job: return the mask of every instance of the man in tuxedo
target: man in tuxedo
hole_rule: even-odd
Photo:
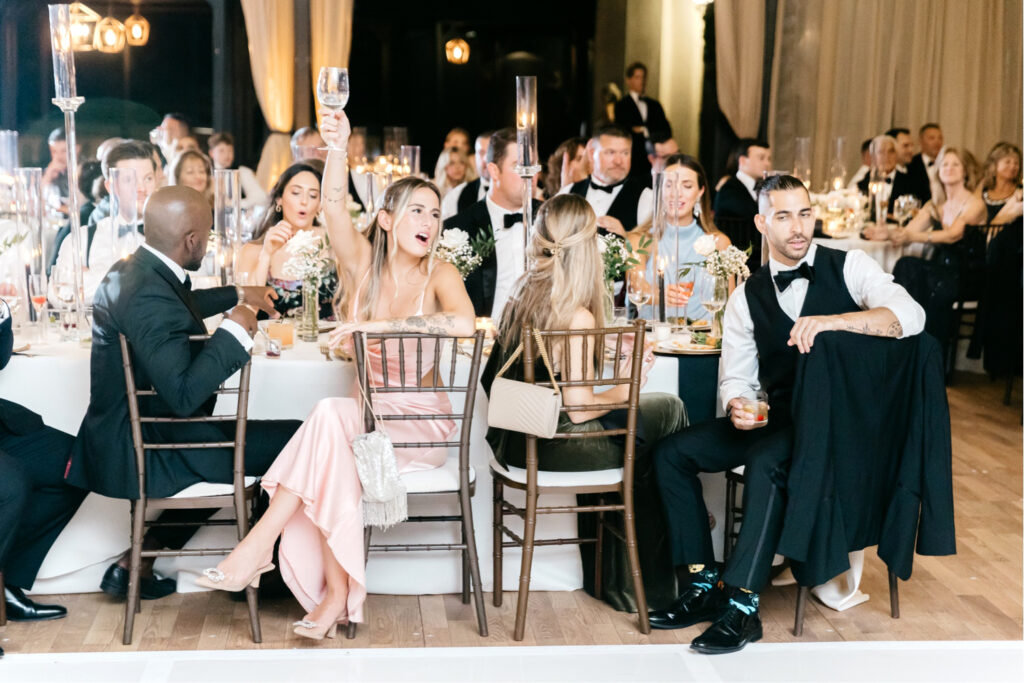
[[[484,262],[465,278],[465,284],[477,316],[490,316],[497,322],[518,278],[524,271],[524,234],[522,192],[522,178],[514,171],[517,159],[515,128],[504,128],[495,132],[488,143],[486,168],[491,183],[485,197],[444,222],[443,229],[458,228],[466,232]],[[534,203],[534,215],[540,205]]]
[[[881,190],[882,197],[886,200],[888,208],[886,217],[878,222],[883,223],[889,220],[893,220],[891,209],[895,199],[901,196],[914,194],[911,180],[908,174],[899,170],[898,165],[898,154],[896,140],[890,136],[884,134],[874,138],[871,145],[872,165],[872,171],[858,183],[858,190],[866,196],[871,196],[870,185],[873,176],[880,178],[883,183]],[[888,230],[882,230],[885,226],[876,226],[884,234],[879,238],[884,239],[888,237]],[[871,215],[874,220],[875,202],[871,201]]]
[[[123,333],[131,344],[137,388],[156,390],[156,396],[141,400],[143,415],[175,417],[211,415],[216,401],[215,389],[249,360],[258,309],[274,314],[269,287],[224,287],[193,291],[187,271],[200,267],[213,221],[209,206],[200,193],[179,185],[160,189],[152,195],[145,208],[146,242],[130,258],[116,262],[102,281],[94,298],[90,403],[71,452],[65,479],[72,485],[110,497],[136,499],[140,494],[127,402],[119,335]],[[149,450],[146,455],[146,494],[150,497],[169,497],[197,482],[232,483],[231,449]],[[248,421],[245,451],[246,475],[257,476],[263,473],[300,424],[296,421]],[[149,443],[233,441],[235,425],[229,421],[185,424],[144,423],[143,436]],[[181,548],[197,527],[193,526],[154,527],[146,536],[146,549]],[[154,599],[174,591],[174,580],[152,576],[152,562],[143,562],[142,598]],[[111,595],[125,595],[127,584],[127,555],[109,568],[100,587]],[[161,520],[195,524],[213,511],[165,511]],[[208,333],[203,319],[228,310],[219,328],[204,342],[190,342],[188,336]]]
[[[594,210],[598,218],[599,234],[612,233],[624,237],[626,233],[649,220],[653,212],[653,195],[649,180],[643,181],[630,174],[632,137],[618,126],[607,126],[597,129],[587,145],[587,152],[592,161],[592,174],[585,179],[562,188],[558,194],[572,193],[584,197]]]
[[[670,528],[670,538],[675,564],[689,579],[689,585],[671,606],[650,612],[651,627],[663,629],[681,628],[712,620],[712,625],[692,642],[691,649],[710,654],[733,652],[762,637],[758,592],[767,580],[780,535],[787,501],[787,478],[793,445],[793,424],[789,408],[799,355],[810,351],[819,332],[838,330],[880,337],[904,338],[923,331],[924,310],[863,251],[844,252],[812,244],[814,219],[808,191],[797,177],[784,175],[768,177],[759,188],[756,227],[767,239],[770,262],[737,287],[727,303],[722,347],[720,397],[727,416],[678,432],[659,443],[655,453],[658,481]],[[715,559],[698,473],[726,471],[744,465],[743,522],[734,551],[721,574]],[[761,413],[746,402],[757,390],[767,391],[769,412]]]
[[[473,204],[483,199],[489,190],[490,180],[487,169],[487,152],[493,131],[489,131],[476,136],[474,161],[478,177],[471,181],[462,183],[451,190],[443,199],[441,205],[441,218],[445,220],[467,209]]]
[[[907,174],[908,186],[911,190],[910,194],[918,198],[922,205],[930,199],[931,193],[926,175],[912,174],[909,171],[914,155],[914,145],[909,129],[903,128],[893,128],[884,133],[894,139],[896,143],[897,167],[901,173]]]
[[[656,134],[671,137],[672,131],[661,104],[654,98],[648,97],[644,94],[648,69],[642,62],[634,62],[626,68],[626,78],[627,96],[616,102],[614,109],[615,125],[632,132],[632,154],[631,173],[646,184],[652,169],[646,155],[646,142]]]
[[[873,138],[866,138],[861,145],[861,164],[847,185],[847,189],[856,189],[861,180],[870,174],[872,159],[870,150],[870,146]]]
[[[755,186],[772,168],[771,152],[768,143],[762,140],[751,138],[739,139],[734,149],[737,160],[737,172],[726,181],[717,192],[714,203],[715,217],[739,219],[752,221],[758,210],[755,191]]]
[[[669,133],[652,133],[651,138],[646,141],[647,158],[653,173],[664,171],[664,166],[665,162],[670,156],[681,153],[678,145]]]
[[[13,621],[35,621],[61,618],[67,614],[63,606],[38,604],[26,597],[24,591],[31,588],[46,554],[62,530],[70,520],[84,498],[85,492],[67,485],[63,478],[66,462],[74,437],[45,425],[39,415],[18,404],[0,398],[0,572],[4,573],[6,617]],[[0,300],[0,369],[6,367],[12,355],[13,337],[11,314],[6,302]]]
[[[931,198],[941,186],[938,176],[938,161],[944,148],[944,139],[941,127],[935,123],[925,123],[919,130],[919,146],[921,151],[913,157],[907,167],[907,171],[913,180],[915,186],[928,187],[928,196],[922,199],[922,203]]]

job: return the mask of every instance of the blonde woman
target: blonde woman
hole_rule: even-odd
[[[1020,219],[1024,210],[1021,187],[1021,151],[1017,146],[1007,142],[1000,142],[993,147],[985,161],[982,180],[977,191],[987,206],[987,223],[995,225],[1010,223]]]
[[[196,149],[185,149],[175,158],[171,168],[171,184],[187,186],[201,193],[213,207],[212,168],[211,159]]]
[[[495,374],[518,347],[525,324],[541,329],[590,329],[604,327],[603,260],[598,249],[596,215],[584,198],[569,194],[552,197],[540,209],[529,251],[532,268],[521,277],[501,317],[494,347],[481,379],[488,393]],[[683,401],[670,394],[646,393],[641,395],[635,456],[636,524],[642,572],[648,601],[656,606],[674,599],[675,578],[667,538],[667,529],[654,476],[652,452],[657,441],[687,425]],[[550,471],[586,471],[622,467],[623,445],[618,439],[600,438],[538,441],[539,468]],[[624,546],[607,535],[603,566],[602,597],[618,610],[635,611],[636,607]],[[583,337],[573,338],[567,346],[572,362],[566,363],[556,345],[552,362],[563,379],[591,379],[603,364],[603,349],[594,349],[593,357],[583,358]],[[599,408],[592,411],[570,413],[560,417],[559,432],[585,432],[622,425],[623,412]],[[525,467],[525,435],[492,428],[486,433],[496,459],[506,467]],[[608,405],[627,401],[629,386],[621,385],[595,394],[592,387],[563,387],[563,403]],[[593,547],[585,544],[580,548],[584,556],[585,588],[593,593]],[[586,514],[579,516],[580,536],[593,535],[594,515]],[[645,353],[642,381],[646,382],[654,357],[649,347]],[[521,360],[504,375],[515,380],[524,377]],[[536,377],[545,380],[548,375],[543,363],[537,362]]]
[[[985,202],[973,192],[978,180],[978,173],[972,156],[955,148],[947,148],[938,160],[939,166],[938,176],[942,190],[925,205],[904,229],[895,231],[891,237],[892,243],[897,246],[912,242],[923,242],[941,245],[952,245],[960,240],[967,225],[984,223],[986,216]]]
[[[443,198],[455,187],[465,182],[476,180],[475,167],[469,163],[468,157],[461,149],[454,147],[449,147],[441,152],[435,167],[434,182],[438,188]]]
[[[272,501],[266,513],[226,559],[197,582],[208,587],[236,592],[258,580],[261,573],[268,571],[275,541],[280,537],[279,559],[284,580],[308,614],[294,627],[295,634],[315,639],[333,636],[337,623],[362,622],[366,589],[361,490],[350,442],[363,431],[363,407],[357,398],[328,398],[321,400],[261,480]],[[331,344],[341,344],[355,331],[400,331],[471,335],[475,327],[473,308],[456,268],[430,258],[439,231],[440,195],[432,183],[410,176],[387,188],[381,206],[365,236],[354,228],[346,207],[348,121],[343,112],[323,111],[321,132],[329,150],[323,181],[323,207],[326,224],[343,282],[337,308],[349,321],[332,333]],[[452,409],[445,393],[409,393],[375,401],[376,409],[388,413],[449,415]],[[386,430],[394,442],[447,441],[457,428],[451,420],[390,422]],[[396,449],[399,471],[426,470],[445,463],[446,449]],[[398,346],[387,354],[388,371],[393,378],[404,367],[409,384],[420,384],[414,359],[400,364]],[[378,378],[383,373],[381,349],[367,348],[368,372]],[[424,376],[430,376],[434,369],[424,362]]]

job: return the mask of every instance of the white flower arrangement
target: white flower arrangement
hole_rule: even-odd
[[[482,262],[482,258],[474,249],[470,242],[468,234],[459,228],[451,228],[442,232],[441,236],[435,247],[434,256],[455,266],[463,279],[475,270]]]
[[[284,265],[284,272],[287,277],[306,282],[319,283],[325,273],[331,266],[326,240],[316,234],[311,230],[300,230],[286,243],[285,248],[291,256]]]
[[[606,234],[598,236],[598,249],[601,254],[604,263],[605,277],[606,282],[614,282],[622,279],[626,272],[640,263],[638,255],[647,255],[647,248],[650,243],[650,238],[646,236],[642,238],[638,249],[634,250],[629,242],[613,234]]]
[[[727,277],[739,275],[745,278],[750,276],[750,271],[746,263],[751,250],[743,251],[732,245],[723,250],[716,250],[707,255],[704,267],[709,274],[715,277]]]
[[[695,241],[693,248],[696,253],[706,258],[712,254],[717,248],[717,244],[714,236],[710,234],[704,234]]]

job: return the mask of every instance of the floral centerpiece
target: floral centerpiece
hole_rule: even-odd
[[[457,268],[463,280],[477,268],[481,265],[483,258],[470,242],[468,234],[459,228],[452,228],[442,232],[434,250],[434,257],[451,264]]]
[[[701,303],[712,315],[712,329],[706,341],[720,347],[722,332],[722,321],[725,305],[729,296],[728,281],[730,277],[749,278],[750,270],[746,263],[752,248],[743,251],[732,245],[722,250],[718,250],[715,235],[705,234],[697,239],[693,247],[694,251],[705,259],[702,263],[689,263],[680,268],[679,275],[686,275],[693,266],[703,265],[704,269],[713,279],[712,290],[703,295]]]
[[[621,281],[629,270],[640,264],[640,257],[648,254],[647,250],[652,238],[644,234],[635,250],[630,242],[614,234],[606,234],[598,236],[598,249],[601,254],[604,266],[604,277],[608,295],[606,305],[606,320],[611,321],[615,295],[614,288],[615,283]]]
[[[300,230],[285,245],[286,251],[291,255],[284,265],[285,277],[302,281],[302,317],[299,325],[301,338],[306,341],[316,341],[319,333],[319,299],[318,294],[321,281],[331,266],[328,241],[310,230]]]

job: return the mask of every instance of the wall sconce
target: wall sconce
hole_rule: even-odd
[[[141,46],[147,44],[150,31],[150,27],[149,23],[139,12],[139,8],[138,3],[134,3],[134,10],[132,15],[124,21],[124,25],[126,32],[126,41],[129,46]]]
[[[470,55],[470,48],[467,42],[461,38],[455,38],[446,42],[445,47],[446,58],[448,62],[459,65],[467,63]]]
[[[80,2],[74,2],[70,4],[69,11],[71,22],[71,43],[74,51],[90,51],[94,49],[93,40],[96,24],[101,18],[98,13]]]
[[[112,17],[105,17],[96,24],[93,47],[101,52],[110,53],[115,53],[120,52],[124,49],[126,42],[126,33],[124,24]]]

